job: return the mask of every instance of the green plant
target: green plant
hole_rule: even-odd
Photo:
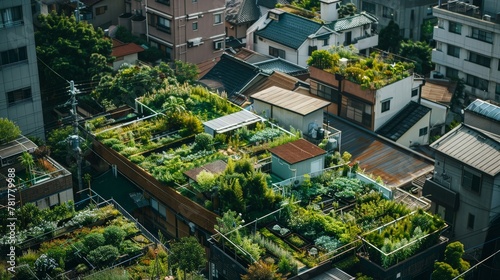
[[[89,252],[105,244],[106,241],[103,235],[103,234],[94,232],[96,233],[91,233],[85,236],[82,242],[84,244],[86,252]]]
[[[6,143],[11,141],[15,139],[21,135],[21,131],[19,127],[13,122],[10,120],[6,118],[0,118],[0,144]]]
[[[95,265],[101,267],[111,264],[113,262],[118,258],[119,254],[119,250],[115,247],[111,245],[105,245],[103,246],[98,247],[95,249],[90,251],[88,255],[88,257],[89,261],[93,263]]]
[[[110,245],[114,245],[112,246],[118,247],[123,240],[126,235],[126,232],[119,227],[117,226],[109,226],[107,227],[106,227],[103,233],[103,236],[105,240],[105,244]]]

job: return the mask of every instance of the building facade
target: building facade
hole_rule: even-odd
[[[25,135],[35,136],[44,138],[44,126],[38,73],[31,5],[31,0],[12,0],[8,1],[0,1],[0,117],[9,119],[16,123]]]
[[[146,37],[151,42],[152,46],[157,47],[164,52],[168,60],[179,60],[186,62],[197,64],[208,61],[213,60],[221,55],[224,51],[225,33],[225,1],[221,0],[211,1],[189,0],[190,1],[172,0],[156,0],[145,2],[146,30]]]
[[[465,92],[471,96],[483,99],[500,101],[500,47],[500,2],[493,0],[486,0],[482,1],[473,1],[473,5],[463,1],[441,1],[441,5],[434,7],[433,12],[438,19],[438,25],[434,27],[434,38],[436,46],[432,53],[432,60],[436,65],[436,73],[451,79],[456,78],[465,80]]]
[[[416,41],[421,39],[422,31],[422,25],[428,21],[434,22],[435,18],[433,15],[432,7],[438,4],[438,0],[366,0],[356,0],[351,2],[355,4],[359,11],[365,11],[376,16],[379,20],[378,30],[379,30],[387,26],[392,19],[400,28],[400,36],[407,39],[411,39]]]

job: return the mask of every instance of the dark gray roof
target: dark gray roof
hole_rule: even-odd
[[[333,268],[313,278],[310,279],[312,280],[352,280],[356,279],[356,278],[337,268]]]
[[[258,6],[262,6],[270,9],[275,8],[277,4],[290,4],[291,2],[292,1],[284,0],[257,0],[257,4]]]
[[[261,74],[259,68],[253,65],[239,59],[226,54],[223,54],[217,64],[198,81],[204,84],[208,85],[216,83],[222,85],[222,89],[226,92],[228,96],[238,93],[252,80]]]
[[[497,137],[493,137],[474,127],[462,123],[461,125],[452,130],[430,145],[431,147],[445,155],[492,176],[497,176],[500,172],[500,143]]]
[[[24,152],[28,152],[32,153],[37,147],[37,145],[26,137],[22,135],[16,139],[4,144],[0,145],[0,160],[5,159],[9,157],[16,156],[21,154]]]
[[[377,18],[374,16],[365,12],[361,12],[360,14],[356,14],[356,15],[339,19],[328,24],[326,24],[327,27],[334,31],[342,31],[346,30],[365,25],[366,24],[370,24],[378,22]]]
[[[477,99],[467,106],[466,110],[470,111],[488,118],[498,121],[500,121],[500,107],[482,100],[478,99]]]
[[[274,72],[274,71],[278,71],[293,76],[304,74],[308,74],[308,69],[304,67],[294,64],[288,61],[278,57],[273,59],[268,60],[256,63],[254,65],[259,67],[263,71],[270,74]]]
[[[279,20],[272,20],[262,29],[255,32],[256,35],[270,40],[296,50],[306,41],[309,35],[314,34],[323,26],[319,23],[303,17],[293,14],[285,12],[279,15]]]
[[[396,141],[415,125],[418,121],[422,119],[431,109],[416,102],[412,101],[408,104],[395,115],[381,127],[375,132],[379,134],[394,141]]]
[[[233,24],[239,24],[251,22],[255,21],[260,17],[260,12],[256,3],[255,0],[230,0],[226,2],[226,21],[227,21]]]

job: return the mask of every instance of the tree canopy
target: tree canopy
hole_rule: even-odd
[[[0,144],[3,144],[11,141],[17,138],[21,135],[21,131],[19,127],[13,122],[10,120],[6,118],[0,118]]]
[[[38,58],[56,72],[63,76],[66,80],[85,81],[89,81],[98,76],[107,72],[111,72],[112,68],[107,65],[114,60],[111,56],[112,44],[111,40],[104,37],[104,32],[99,28],[95,29],[92,25],[84,21],[77,22],[74,16],[70,17],[53,12],[47,15],[40,15],[38,19],[40,24],[35,34],[36,48]],[[46,66],[41,63],[39,63],[42,88],[51,88],[62,82],[61,78]]]
[[[432,279],[441,279],[445,280],[449,279],[453,279],[470,268],[470,264],[466,261],[462,259],[464,252],[464,247],[462,243],[457,241],[450,243],[446,246],[444,257],[444,262],[436,262],[434,266],[434,270],[432,274]],[[458,279],[463,279],[462,277]]]
[[[391,20],[388,25],[384,28],[380,30],[379,35],[379,39],[378,48],[387,51],[395,53],[397,53],[399,49],[400,43],[402,41],[402,37],[399,34],[399,25],[392,20]]]
[[[400,45],[400,49],[399,54],[403,57],[413,60],[415,63],[415,72],[422,74],[427,74],[434,69],[431,56],[432,50],[431,46],[425,42],[406,40],[408,41],[402,41]]]
[[[189,273],[197,272],[199,268],[203,267],[206,262],[206,254],[204,248],[199,243],[196,238],[190,236],[188,237],[184,237],[179,240],[172,245],[169,256],[169,263],[173,268],[177,268],[183,271],[185,276],[188,272]]]
[[[277,272],[277,266],[272,263],[269,263],[263,260],[260,260],[255,263],[250,265],[246,274],[241,277],[242,280],[281,280],[287,278],[282,277],[282,274]]]
[[[353,3],[349,3],[345,5],[341,5],[338,11],[339,14],[339,18],[349,17],[350,16],[354,16],[357,12],[357,8]]]

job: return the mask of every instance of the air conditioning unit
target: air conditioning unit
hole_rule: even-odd
[[[219,41],[215,41],[213,42],[214,46],[215,51],[216,50],[218,50],[222,49],[223,45],[223,41],[221,40]]]
[[[202,43],[202,37],[199,37],[195,38],[188,40],[187,44],[189,48],[201,45]]]
[[[482,19],[486,21],[491,21],[491,16],[487,14],[483,15],[483,18]]]

